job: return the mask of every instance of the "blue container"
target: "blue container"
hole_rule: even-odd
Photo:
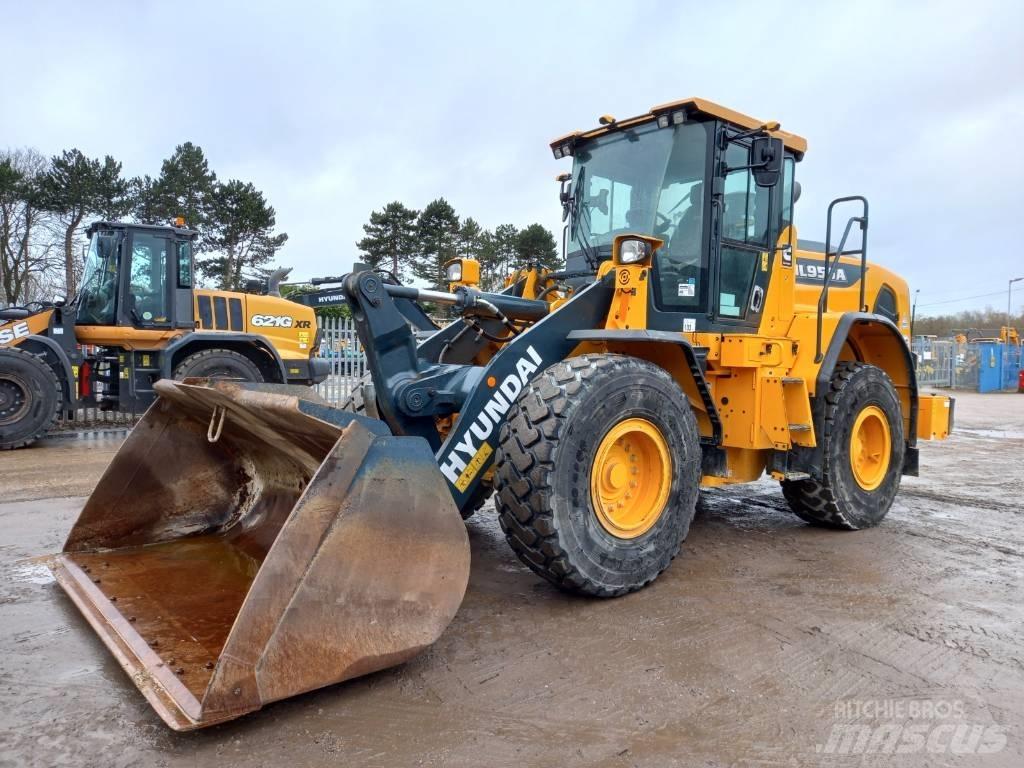
[[[979,386],[978,391],[982,393],[998,391],[1002,390],[1003,374],[1003,344],[992,342],[980,342],[978,346],[979,350]]]

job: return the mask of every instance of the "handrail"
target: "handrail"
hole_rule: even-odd
[[[825,272],[817,309],[815,363],[820,363],[823,358],[822,345],[823,315],[827,310],[829,289],[834,269],[838,266],[840,256],[861,254],[861,269],[859,303],[858,308],[864,312],[865,306],[867,258],[868,202],[865,196],[855,195],[835,199],[828,205],[827,214],[825,253]],[[839,204],[858,200],[862,205],[862,215],[858,217],[851,216],[847,222],[838,247],[833,253],[831,246],[833,210]],[[860,251],[845,251],[845,246],[853,223],[858,223],[863,234]],[[830,255],[836,257],[830,263]]]

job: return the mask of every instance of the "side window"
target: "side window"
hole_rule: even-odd
[[[178,287],[187,289],[193,287],[192,263],[191,244],[183,241],[176,242],[177,256],[177,281]]]
[[[757,186],[749,169],[732,171],[726,177],[724,187],[724,202],[725,208],[722,220],[722,234],[724,238],[752,245],[766,247],[768,230],[771,188]],[[725,154],[726,163],[730,167],[742,167],[750,164],[750,148],[731,143]]]
[[[167,296],[168,292],[166,282],[168,254],[168,242],[166,238],[137,232],[133,238],[127,311],[134,323],[138,325],[163,324],[168,322]]]
[[[786,157],[783,166],[781,224],[783,229],[793,223],[794,189],[794,178],[795,162],[792,157]]]
[[[895,293],[887,286],[883,286],[880,290],[874,308],[874,312],[883,316],[891,320],[896,324],[898,321],[898,314]]]

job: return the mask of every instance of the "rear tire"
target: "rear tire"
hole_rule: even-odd
[[[856,362],[841,362],[837,366],[826,395],[824,433],[819,439],[823,447],[822,478],[782,482],[782,491],[792,511],[804,521],[819,526],[845,530],[857,530],[878,525],[888,512],[899,488],[905,450],[902,413],[899,399],[892,381],[885,372],[874,366]],[[864,423],[866,418],[876,425],[876,442],[881,441],[881,450],[875,459],[865,458],[861,440],[853,444],[855,427]]]
[[[246,356],[232,350],[220,349],[207,349],[192,354],[180,362],[174,371],[173,378],[179,380],[189,377],[240,380],[247,382],[263,383],[265,379],[258,366]]]
[[[16,348],[0,349],[0,451],[25,447],[43,436],[59,415],[63,399],[60,383],[52,369],[44,360],[29,352]]]
[[[566,591],[601,597],[619,596],[641,588],[656,578],[677,555],[694,515],[700,475],[701,455],[696,420],[687,398],[666,371],[645,361],[621,355],[597,354],[580,356],[554,364],[523,389],[500,432],[495,475],[499,521],[511,548],[532,571]],[[623,439],[621,464],[607,463],[601,457],[621,445],[615,436],[630,425],[638,425],[651,436]],[[605,492],[637,494],[620,498],[627,507],[619,514]],[[610,517],[623,514],[618,529]],[[647,511],[638,500],[653,499]],[[638,516],[625,520],[631,506]],[[600,484],[607,469],[608,488]],[[648,440],[654,453],[643,447]]]

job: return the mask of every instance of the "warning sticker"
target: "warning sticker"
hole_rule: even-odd
[[[677,297],[691,297],[695,296],[695,286],[693,282],[682,282],[678,283],[677,292]]]
[[[460,475],[458,481],[454,484],[460,492],[464,492],[479,472],[483,465],[493,452],[493,449],[490,444],[483,442]]]
[[[684,318],[683,323],[683,332],[695,332],[696,328],[696,323],[695,318]]]

